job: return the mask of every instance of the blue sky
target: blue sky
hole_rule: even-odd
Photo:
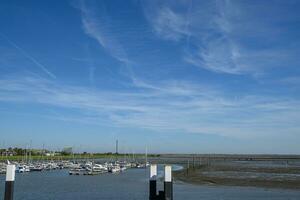
[[[196,1],[189,0],[167,1],[152,0],[146,1],[133,0],[119,1],[23,1],[5,0],[0,3],[0,145],[25,147],[31,140],[34,147],[41,147],[44,143],[47,148],[60,149],[65,146],[72,146],[78,151],[114,151],[114,139],[119,139],[121,152],[144,152],[146,145],[150,152],[193,153],[300,153],[300,70],[299,65],[300,1]]]

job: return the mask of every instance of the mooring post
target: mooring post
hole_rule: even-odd
[[[6,178],[5,189],[4,200],[13,200],[14,185],[15,177],[15,172],[16,168],[15,165],[9,164],[7,165],[6,174]]]
[[[164,186],[164,190],[165,200],[173,200],[173,188],[172,171],[172,166],[170,165],[166,165],[165,168],[165,172],[164,176],[165,174]]]
[[[187,162],[187,172],[186,170],[187,173],[187,177],[189,174],[189,159]]]
[[[149,184],[150,188],[149,193],[149,200],[155,200],[157,197],[157,179],[156,181],[157,175],[157,165],[155,164],[151,164],[150,169],[150,179]]]

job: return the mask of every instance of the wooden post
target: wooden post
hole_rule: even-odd
[[[5,189],[4,200],[13,200],[14,185],[15,177],[15,172],[16,168],[15,165],[8,164],[7,166],[6,173],[6,178]]]
[[[193,154],[193,170],[195,167],[195,158]]]
[[[157,175],[157,165],[155,164],[151,164],[150,169],[150,173],[149,190],[149,200],[155,200],[157,197],[157,179],[156,181]]]
[[[172,166],[170,165],[166,165],[165,168],[165,173],[164,186],[164,190],[165,200],[173,200],[173,188],[172,171]]]

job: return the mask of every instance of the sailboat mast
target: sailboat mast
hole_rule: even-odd
[[[148,152],[147,147],[146,145],[145,159],[145,165],[147,165],[148,161],[147,155],[148,157],[148,153],[147,150]]]
[[[116,140],[116,154],[118,154],[118,140]]]

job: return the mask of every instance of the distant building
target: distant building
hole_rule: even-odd
[[[73,153],[73,151],[72,147],[66,147],[62,150],[62,154],[65,155],[69,155]]]
[[[49,153],[45,153],[45,156],[55,156],[55,153],[51,153],[47,152]]]

